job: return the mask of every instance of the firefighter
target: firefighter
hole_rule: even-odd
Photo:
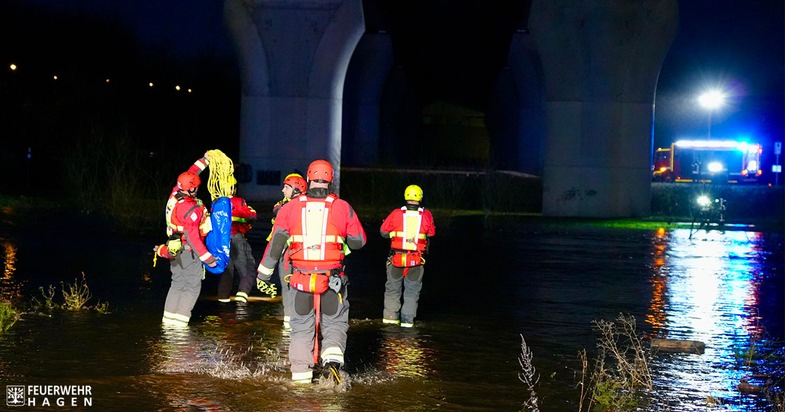
[[[254,272],[255,260],[252,254],[252,249],[245,235],[252,229],[253,222],[257,219],[257,212],[240,196],[230,196],[232,222],[231,227],[230,260],[218,284],[218,302],[226,303],[230,302],[230,295],[234,285],[234,274],[238,272],[238,289],[234,299],[236,303],[246,303],[250,292],[254,285]]]
[[[203,157],[195,161],[186,172],[179,175],[167,201],[165,214],[167,226],[166,231],[169,239],[165,245],[155,246],[156,255],[170,259],[172,282],[165,301],[163,320],[164,325],[184,326],[188,324],[192,310],[199,296],[205,271],[203,264],[212,267],[217,265],[215,257],[209,252],[204,242],[204,238],[209,230],[209,215],[201,200],[197,198],[197,192],[201,182],[199,175],[210,163],[206,152]]]
[[[425,261],[424,256],[427,252],[430,238],[435,236],[435,225],[431,212],[421,206],[423,191],[418,185],[409,185],[404,192],[404,197],[406,204],[401,208],[393,210],[383,222],[380,228],[380,233],[383,238],[389,238],[391,242],[390,249],[386,265],[387,280],[385,286],[383,318],[383,323],[392,324],[398,324],[402,327],[413,327],[417,312],[419,296],[422,288]]]
[[[292,288],[288,284],[286,279],[292,272],[284,251],[281,255],[277,268],[281,287],[282,301],[284,314],[283,321],[283,326],[284,330],[290,330],[291,308],[293,303],[294,294]],[[307,182],[299,173],[293,173],[286,176],[282,183],[282,188],[283,198],[274,205],[272,210],[273,214],[272,222],[274,226],[276,216],[281,208],[293,198],[305,192],[307,188]],[[271,229],[271,233],[268,235],[267,240],[269,242],[273,233]]]
[[[324,160],[316,160],[309,165],[306,175],[308,186],[306,193],[293,199],[282,207],[276,217],[272,235],[257,270],[257,287],[264,291],[270,287],[269,281],[282,253],[286,249],[286,258],[292,267],[289,283],[294,289],[294,296],[290,322],[291,327],[289,353],[291,377],[294,383],[312,383],[315,368],[320,367],[324,377],[340,383],[347,337],[349,312],[347,277],[344,271],[344,257],[350,251],[363,247],[366,242],[366,234],[355,212],[349,203],[337,197],[331,190],[334,173],[332,165]]]
[[[281,191],[283,194],[283,198],[274,205],[272,210],[273,216],[270,222],[274,225],[277,214],[283,205],[289,202],[294,197],[305,192],[307,188],[307,184],[304,178],[299,173],[291,173],[285,177],[282,183],[282,187]],[[272,235],[272,230],[266,240],[269,242]]]

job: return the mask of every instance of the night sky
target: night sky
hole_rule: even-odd
[[[783,141],[785,73],[785,20],[784,1],[774,0],[749,2],[733,1],[702,1],[682,1],[680,5],[680,29],[662,66],[656,98],[655,142],[659,147],[682,137],[705,137],[708,133],[708,113],[695,102],[698,95],[709,88],[719,88],[728,94],[728,104],[712,113],[711,136],[734,138],[747,136],[771,148],[771,141]]]
[[[123,76],[144,75],[157,81],[190,83],[188,87],[212,88],[211,93],[222,93],[239,98],[237,71],[231,43],[222,21],[222,1],[214,0],[5,0],[0,6],[0,53],[5,71],[12,60],[19,59],[41,64],[65,65],[68,58],[81,55],[93,56],[79,67],[100,67]],[[662,66],[657,92],[654,138],[655,146],[665,146],[678,138],[706,136],[709,114],[695,102],[698,94],[708,88],[720,88],[728,93],[728,104],[712,114],[712,136],[734,138],[744,136],[763,143],[769,154],[773,141],[782,141],[785,121],[785,23],[783,0],[741,1],[688,0],[680,3],[680,29]],[[463,97],[465,105],[482,107],[470,98],[475,91],[462,93],[448,87],[433,92]],[[499,21],[509,21],[509,11],[502,7],[493,7],[500,14]],[[236,115],[226,113],[214,121],[237,122]],[[481,16],[486,21],[493,21],[493,16]],[[466,25],[476,26],[477,22],[465,21]],[[431,5],[443,5],[447,3],[435,1]],[[451,7],[462,3],[449,2]],[[237,129],[229,126],[230,133]]]

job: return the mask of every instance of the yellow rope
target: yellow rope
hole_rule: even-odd
[[[213,201],[221,197],[229,197],[235,194],[236,186],[236,181],[233,175],[234,169],[232,160],[221,151],[217,149],[206,151],[209,158],[209,168],[210,170],[207,187]]]

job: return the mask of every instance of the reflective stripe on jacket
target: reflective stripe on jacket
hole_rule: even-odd
[[[345,201],[332,194],[327,194],[323,196],[304,195],[294,198],[283,206],[277,215],[270,240],[267,245],[257,270],[265,280],[269,279],[284,251],[288,248],[287,256],[294,251],[295,246],[301,245],[304,247],[312,242],[303,230],[304,225],[312,236],[317,237],[311,230],[320,224],[303,225],[304,204],[312,202],[321,205],[322,210],[318,213],[322,228],[318,233],[319,238],[310,246],[315,246],[308,255],[309,259],[319,251],[329,251],[325,255],[325,261],[305,260],[306,253],[301,249],[296,256],[299,270],[305,272],[323,272],[337,267],[345,254],[363,247],[367,239],[362,225],[352,207]],[[327,198],[330,198],[330,206],[327,205]],[[289,243],[296,241],[297,245]],[[340,244],[342,238],[344,244]]]
[[[416,210],[409,210],[405,207],[400,208],[403,212],[401,230],[390,232],[391,248],[395,249],[411,251],[425,251],[427,237],[425,233],[421,233],[423,208],[419,208]]]
[[[421,207],[415,209],[411,209],[404,206],[391,212],[381,225],[380,232],[382,236],[391,240],[391,249],[401,251],[412,251],[423,252],[427,250],[428,239],[435,235],[435,227],[431,212]]]
[[[333,194],[323,199],[315,199],[302,195],[299,199],[301,207],[301,215],[299,221],[295,222],[290,232],[290,242],[288,254],[294,268],[304,271],[323,271],[341,267],[344,256],[344,240],[338,229],[332,221],[331,213],[332,205],[336,198]]]

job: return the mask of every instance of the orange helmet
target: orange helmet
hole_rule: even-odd
[[[184,172],[178,176],[177,183],[178,189],[185,191],[189,191],[196,188],[200,185],[201,181],[198,175],[194,173],[190,172]]]
[[[286,176],[283,182],[284,185],[290,185],[294,190],[294,194],[304,193],[307,189],[307,184],[305,180],[301,175],[296,173],[293,173]]]
[[[309,166],[307,172],[307,177],[309,181],[321,181],[332,182],[334,173],[332,165],[328,161],[324,160],[314,160]]]

